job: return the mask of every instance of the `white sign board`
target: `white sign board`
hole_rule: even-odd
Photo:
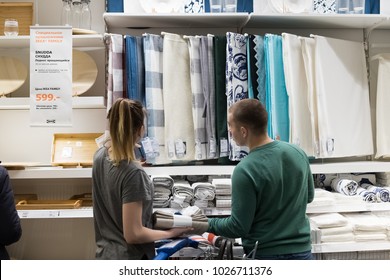
[[[72,126],[72,30],[70,26],[48,27],[34,26],[30,28],[30,114],[31,126]]]

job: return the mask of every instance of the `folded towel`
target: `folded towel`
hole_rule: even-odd
[[[208,218],[204,215],[198,213],[190,216],[174,214],[166,212],[160,210],[156,210],[152,215],[153,219],[154,229],[168,229],[176,227],[191,227],[195,229],[190,233],[195,234],[202,234],[207,231],[208,227]]]
[[[174,184],[174,181],[171,176],[167,175],[153,175],[152,174],[151,179],[155,187],[158,186],[164,187],[167,188],[172,188]]]
[[[354,232],[362,231],[366,231],[382,233],[383,232],[387,229],[387,225],[386,222],[375,215],[370,213],[346,213],[348,214],[343,214],[354,227]]]
[[[214,178],[211,183],[212,183],[215,187],[220,188],[218,187],[225,188],[231,187],[231,179],[229,178]]]
[[[183,196],[185,197],[184,201],[189,202],[193,199],[194,195],[194,191],[190,184],[186,181],[175,181],[172,190],[172,194],[175,196]]]
[[[215,197],[215,185],[214,187],[211,183],[205,182],[196,182],[191,185],[193,189],[194,195],[195,198],[199,200],[213,200]]]
[[[324,243],[341,242],[353,242],[355,239],[355,237],[353,233],[345,233],[343,234],[338,234],[325,236],[321,236],[321,242]]]
[[[231,200],[216,200],[216,207],[219,208],[230,208],[231,206]]]
[[[313,201],[310,204],[309,202],[310,207],[326,206],[330,206],[335,205],[335,199],[332,193],[323,189],[316,188],[315,191],[315,193]]]
[[[387,241],[387,235],[385,234],[377,233],[373,233],[371,234],[355,234],[355,241],[359,242],[376,241]]]
[[[310,215],[309,218],[311,222],[319,228],[323,228],[338,227],[345,226],[349,223],[348,222],[347,218],[342,215],[338,213],[323,213],[325,214],[320,214]]]
[[[343,234],[353,234],[353,227],[351,224],[347,224],[347,225],[339,227],[335,227],[325,228],[320,229],[321,235],[324,236],[336,235]]]

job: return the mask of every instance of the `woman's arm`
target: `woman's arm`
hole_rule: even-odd
[[[142,202],[140,201],[123,204],[122,208],[123,216],[123,231],[124,237],[127,243],[131,244],[135,244],[153,242],[162,239],[166,239],[178,236],[182,234],[191,230],[191,228],[175,228],[168,230],[156,230],[148,228],[143,226],[142,221]]]

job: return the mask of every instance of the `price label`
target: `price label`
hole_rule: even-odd
[[[52,93],[39,93],[37,94],[36,95],[36,102],[43,102],[48,101],[48,102],[52,101],[56,101],[57,100],[57,96]]]

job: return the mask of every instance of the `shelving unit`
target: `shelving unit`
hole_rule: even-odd
[[[315,15],[311,14],[271,15],[259,15],[243,13],[231,14],[180,14],[176,15],[166,14],[137,14],[103,13],[103,20],[108,32],[115,31],[120,29],[132,32],[144,32],[150,29],[159,30],[167,28],[188,29],[204,29],[214,28],[222,30],[234,29],[240,32],[247,29],[272,29],[295,30],[299,29],[336,30],[350,30],[363,35],[364,30],[370,30],[375,27],[385,30],[390,29],[390,18],[382,15]],[[58,184],[64,179],[83,181],[89,181],[92,176],[92,168],[62,168],[47,166],[39,166],[37,167],[29,167],[24,170],[10,170],[10,178],[14,181],[30,182],[34,180],[45,180]],[[366,160],[368,161],[328,162],[311,164],[312,174],[379,172],[390,172],[390,162]],[[177,166],[161,166],[145,167],[146,172],[150,175],[169,175],[173,176],[190,175],[231,175],[235,166],[199,165],[179,165]],[[83,224],[91,223],[93,215],[91,206],[78,209],[44,210],[19,210],[18,212],[23,221],[57,219],[66,221],[74,219],[83,220]],[[321,244],[313,244],[313,253],[341,252],[381,250],[390,250],[390,242],[349,243]],[[356,206],[312,207],[309,204],[307,213],[346,212],[379,211],[390,211],[390,203],[374,204],[368,203]],[[84,50],[100,50],[105,48],[102,35],[73,35],[73,47]],[[102,95],[88,99],[75,99],[74,108],[81,109],[95,109],[100,111],[95,114],[104,121],[105,109]],[[14,48],[29,49],[29,36],[19,36],[16,38],[0,37],[0,49],[10,50]],[[28,110],[28,98],[0,98],[0,110]],[[218,216],[225,216],[230,214],[230,209],[224,208],[208,208],[204,210],[206,215]],[[84,117],[91,112],[87,112],[78,119],[82,122],[77,128],[90,129],[90,125],[96,119]],[[88,225],[84,225],[88,231],[92,231]]]
[[[69,178],[91,178],[92,174],[92,168],[66,168],[46,166],[42,166],[40,167],[28,167],[23,170],[11,170],[9,171],[11,179],[20,179]],[[390,162],[366,161],[362,161],[360,162],[323,163],[310,164],[311,168],[313,174],[353,173],[366,173],[389,172],[390,168]],[[145,170],[148,175],[168,175],[173,176],[196,175],[231,175],[234,169],[235,165],[183,165],[181,166],[160,166],[144,167]]]
[[[216,13],[212,14],[208,13],[202,14],[141,14],[108,13],[106,12],[103,16],[105,22],[108,29],[113,27],[118,28],[134,28],[132,29],[141,28],[170,28],[174,27],[187,28],[230,28],[234,27],[239,28],[244,27],[249,18],[248,13]]]

